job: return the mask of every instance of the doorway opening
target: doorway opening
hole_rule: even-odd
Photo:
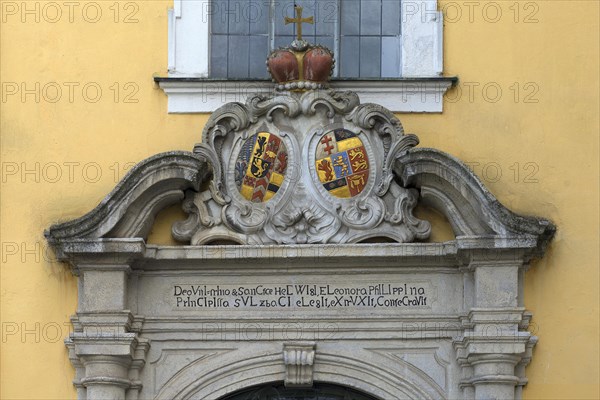
[[[322,383],[316,383],[310,388],[286,388],[282,382],[279,383],[267,384],[244,389],[225,396],[219,400],[380,400],[375,397],[365,394],[354,389],[338,385]]]

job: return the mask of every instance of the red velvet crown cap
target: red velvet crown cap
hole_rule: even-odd
[[[307,51],[304,56],[304,78],[310,81],[319,82],[328,81],[333,67],[333,58],[330,51],[321,47],[316,47]]]
[[[299,91],[326,88],[335,63],[333,54],[328,48],[318,45],[311,45],[303,40],[295,40],[289,47],[277,49],[272,52],[267,59],[267,68],[277,86],[276,90],[288,90]]]
[[[279,50],[274,52],[269,56],[268,63],[268,68],[273,78],[277,82],[282,82],[295,81],[299,79],[299,75],[298,60],[293,52],[285,50]]]

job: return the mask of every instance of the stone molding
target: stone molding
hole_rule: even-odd
[[[510,249],[531,247],[527,242],[536,242],[536,251],[531,255],[538,257],[544,253],[547,245],[555,234],[555,226],[549,221],[542,218],[517,215],[502,205],[487,189],[470,169],[457,158],[435,149],[421,148],[410,151],[398,158],[395,165],[395,172],[406,186],[419,188],[423,202],[441,211],[449,220],[457,237],[470,237],[474,246],[481,246],[483,240],[496,241],[499,236],[514,241],[505,245]]]
[[[53,225],[46,233],[47,238],[53,242],[74,239],[98,238],[102,237],[117,238],[146,237],[151,227],[157,212],[182,200],[184,191],[188,189],[199,189],[199,184],[206,178],[202,176],[206,168],[203,160],[190,152],[180,151],[174,151],[155,155],[135,165],[103,201],[93,210],[80,218],[60,224]],[[105,249],[98,249],[100,253]]]
[[[330,83],[335,90],[356,92],[364,102],[375,102],[394,112],[407,113],[441,113],[443,109],[443,96],[457,81],[457,77],[424,77],[416,78],[369,80],[335,80]],[[273,84],[266,80],[224,80],[170,76],[171,77],[153,77],[155,81],[168,97],[168,112],[173,114],[204,113],[213,112],[230,102],[244,102],[258,92],[268,95],[273,93]]]
[[[403,361],[392,363],[389,356],[383,356],[380,352],[404,355],[412,352],[404,348],[390,348],[374,349],[366,348],[358,341],[349,345],[331,347],[319,355],[314,365],[313,380],[320,382],[337,382],[383,399],[429,399],[434,400],[443,397],[444,390],[410,362]],[[191,399],[216,400],[227,394],[249,387],[272,382],[283,381],[285,374],[280,351],[274,346],[268,346],[257,355],[246,349],[241,348],[229,349],[225,352],[221,351],[221,359],[216,353],[220,349],[215,349],[207,358],[203,358],[206,362],[192,362],[177,372],[155,397],[157,399]],[[432,358],[441,351],[437,349],[432,352],[427,348]],[[417,347],[422,347],[423,343],[413,343]]]

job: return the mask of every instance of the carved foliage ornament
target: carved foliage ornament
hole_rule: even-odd
[[[419,142],[415,135],[404,135],[401,123],[391,112],[376,104],[360,104],[357,95],[351,92],[309,91],[303,93],[289,92],[268,96],[254,96],[245,104],[231,103],[214,112],[203,132],[203,143],[196,146],[194,152],[205,159],[214,172],[205,191],[187,193],[184,209],[189,215],[188,220],[174,224],[173,233],[177,239],[188,241],[195,245],[221,240],[243,244],[334,243],[353,243],[376,237],[383,237],[399,242],[406,242],[429,237],[430,224],[411,215],[419,194],[415,190],[402,187],[394,180],[393,169],[394,161]]]

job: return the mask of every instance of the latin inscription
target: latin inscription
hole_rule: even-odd
[[[303,309],[375,308],[430,308],[430,284],[426,283],[379,283],[355,285],[307,284],[266,284],[244,285],[207,285],[179,284],[173,285],[173,296],[175,309],[284,309],[288,308]]]

